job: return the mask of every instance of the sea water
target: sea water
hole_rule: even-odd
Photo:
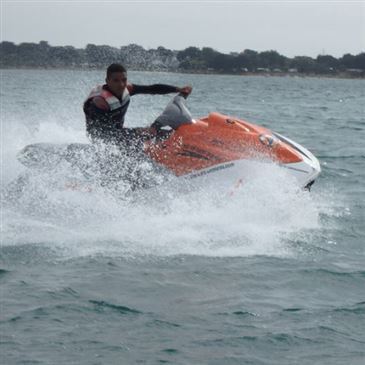
[[[269,166],[233,194],[220,195],[208,187],[180,193],[169,187],[146,192],[129,193],[122,199],[105,190],[58,190],[53,186],[70,171],[29,171],[17,161],[17,153],[27,144],[39,142],[62,143],[87,142],[82,104],[91,88],[104,80],[104,71],[26,70],[2,70],[1,94],[1,158],[0,359],[2,364],[334,364],[365,364],[365,143],[365,80],[354,80],[284,77],[253,77],[137,72],[129,72],[129,81],[138,84],[165,83],[180,86],[191,84],[194,89],[187,103],[194,116],[203,116],[214,110],[263,125],[298,142],[313,152],[320,160],[322,171],[310,193],[298,190],[293,181],[275,166]],[[138,95],[133,97],[126,119],[126,126],[148,126],[161,113],[171,96]],[[28,176],[19,194],[8,194],[9,189],[23,173]]]

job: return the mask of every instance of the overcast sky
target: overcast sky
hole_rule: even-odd
[[[155,48],[159,46],[179,50],[191,46],[203,47],[208,46],[225,53],[241,51],[248,48],[260,51],[273,49],[287,56],[303,55],[316,56],[320,54],[331,54],[337,57],[347,53],[356,54],[365,51],[365,1],[197,1],[101,1],[31,1],[1,0],[1,39],[17,43],[47,41],[52,45],[71,45],[84,48],[88,43],[105,44],[118,47],[132,43],[136,43],[146,48]]]

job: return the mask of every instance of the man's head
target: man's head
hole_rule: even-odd
[[[113,63],[107,68],[106,83],[111,91],[116,95],[120,97],[123,93],[124,90],[127,85],[127,72],[125,68],[125,67],[120,64]]]

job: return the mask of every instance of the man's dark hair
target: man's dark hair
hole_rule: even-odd
[[[120,64],[114,63],[110,65],[109,66],[107,69],[107,73],[106,75],[108,79],[110,77],[112,73],[119,72],[123,73],[126,72],[127,72],[124,66]]]

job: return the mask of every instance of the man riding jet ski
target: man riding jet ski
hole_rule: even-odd
[[[142,164],[147,161],[155,170],[157,174],[165,174],[202,185],[213,183],[227,191],[249,179],[252,167],[262,169],[273,163],[282,167],[295,179],[301,188],[309,188],[320,173],[320,166],[318,161],[312,153],[297,143],[285,137],[266,128],[255,125],[244,120],[214,112],[205,117],[194,120],[186,106],[186,96],[181,93],[173,98],[162,113],[151,126],[155,132],[149,139],[146,138],[138,154],[143,156],[144,162],[138,157],[135,164]],[[94,178],[94,173],[90,174],[90,165],[95,172],[95,166],[101,166],[101,177],[109,176],[114,182],[121,178],[120,171],[125,159],[123,154],[105,153],[105,149],[100,154],[100,145],[86,144],[52,145],[39,143],[27,146],[19,153],[19,160],[26,166],[32,168],[53,169],[63,160],[80,169],[89,180]],[[145,178],[143,172],[136,177]]]
[[[106,84],[97,86],[92,90],[84,103],[83,109],[86,117],[86,127],[88,135],[93,142],[113,143],[117,145],[132,145],[139,141],[151,138],[155,133],[155,128],[123,128],[124,120],[130,101],[130,97],[139,94],[156,94],[181,93],[185,95],[189,95],[193,89],[189,85],[181,88],[163,84],[156,84],[147,86],[134,84],[127,82],[127,70],[120,64],[112,64],[107,68],[106,77]]]

